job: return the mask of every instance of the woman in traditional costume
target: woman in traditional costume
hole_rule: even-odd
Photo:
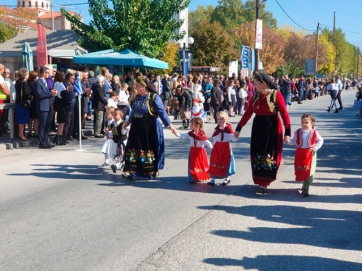
[[[165,109],[161,98],[152,85],[147,79],[143,79],[141,76],[137,76],[134,83],[137,93],[132,106],[132,111],[130,115],[129,120],[125,123],[125,127],[131,126],[127,143],[125,150],[125,165],[123,171],[122,177],[131,180],[135,177],[147,179],[153,179],[159,174],[159,170],[164,168],[165,153],[164,136],[162,126],[158,119],[160,118],[165,127],[169,127],[173,134],[177,133],[171,122]]]
[[[210,179],[210,176],[208,172],[209,168],[208,158],[204,146],[212,148],[212,145],[208,138],[203,130],[203,121],[200,117],[196,117],[191,120],[191,126],[190,124],[191,131],[187,133],[183,134],[177,134],[180,138],[189,140],[191,145],[190,149],[188,165],[188,175],[191,183],[200,182],[205,181]]]
[[[232,126],[228,121],[228,114],[225,110],[217,113],[217,120],[218,124],[214,131],[212,137],[214,141],[214,146],[211,153],[210,160],[210,165],[208,173],[213,177],[211,181],[206,184],[211,186],[215,186],[215,178],[225,178],[221,185],[225,186],[229,184],[231,175],[235,174],[235,162],[233,153],[229,142],[231,141],[236,142],[237,140],[233,133],[234,133]]]
[[[241,130],[246,124],[255,112],[256,115],[253,121],[250,148],[250,154],[252,173],[254,183],[260,186],[257,193],[264,194],[267,192],[267,186],[276,179],[278,170],[282,159],[283,135],[283,128],[281,118],[284,124],[284,141],[288,142],[290,139],[291,128],[290,121],[283,97],[278,89],[278,87],[269,76],[263,73],[254,71],[254,84],[257,91],[254,96],[253,100],[240,120],[234,133],[235,137],[239,136]]]

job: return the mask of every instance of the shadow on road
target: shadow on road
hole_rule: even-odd
[[[223,258],[208,258],[204,260],[205,263],[213,265],[222,267],[229,266],[242,266],[246,270],[257,270],[261,271],[280,270],[314,270],[325,271],[336,270],[353,271],[362,269],[362,264],[350,262],[327,258],[308,256],[270,255],[260,255],[255,258],[251,258],[245,257],[241,260],[237,259]]]
[[[285,244],[297,244],[328,248],[333,249],[362,250],[362,237],[360,233],[360,227],[362,220],[362,216],[361,212],[344,210],[331,210],[282,205],[261,206],[257,205],[245,206],[238,207],[234,206],[224,206],[201,206],[200,209],[210,209],[248,217],[254,217],[260,221],[272,222],[270,226],[275,222],[275,227],[250,227],[246,230],[220,230],[212,231],[212,234],[229,238],[237,238],[255,242]]]

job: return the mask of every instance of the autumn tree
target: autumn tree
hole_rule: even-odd
[[[153,73],[155,74],[159,74],[159,75],[167,73],[167,74],[171,74],[173,72],[173,68],[177,66],[179,66],[177,61],[178,49],[178,44],[174,42],[172,43],[168,42],[166,48],[164,56],[159,59],[161,60],[168,63],[169,66],[168,70],[157,70]]]
[[[1,22],[0,25],[0,43],[2,43],[16,36],[16,29],[11,26],[11,25],[7,23]]]
[[[8,27],[10,28],[8,32],[4,29],[3,33],[6,32],[9,34],[11,38],[17,35],[24,32],[28,29],[36,29],[37,25],[36,21],[38,16],[37,12],[34,10],[21,7],[17,7],[13,9],[5,7],[0,7],[0,16],[3,28]],[[10,33],[13,33],[13,29],[15,29],[15,35],[13,36]]]
[[[128,48],[151,57],[159,57],[163,55],[169,40],[180,40],[185,33],[177,34],[176,30],[182,25],[183,21],[176,21],[174,15],[185,8],[188,7],[190,0],[114,0],[110,1],[98,0],[88,0],[89,6],[89,11],[92,19],[89,24],[83,23],[78,15],[73,16],[62,8],[62,14],[71,22],[72,28],[80,37],[79,43],[83,47],[91,51],[106,49],[122,50]]]
[[[213,66],[220,67],[221,72],[227,73],[228,69],[229,61],[239,59],[239,53],[234,47],[233,37],[223,28],[219,22],[209,23],[206,19],[200,23],[204,26],[194,33],[193,35],[195,42],[191,46],[190,50],[193,56],[193,64],[196,66]]]
[[[270,74],[276,71],[279,66],[284,63],[284,49],[285,45],[281,36],[267,26],[263,24],[263,42],[262,49],[258,52],[260,52],[260,58],[263,63],[263,67],[266,73]],[[240,40],[241,44],[249,46],[253,49],[255,46],[255,31],[249,31],[255,28],[255,20],[254,22],[244,23],[235,33],[236,37]]]

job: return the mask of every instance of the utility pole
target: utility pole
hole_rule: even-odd
[[[53,4],[50,4],[51,10],[52,25],[52,30],[54,30],[54,15]]]
[[[336,51],[337,51],[336,40],[336,12],[334,12],[334,16],[333,31],[333,44]],[[335,71],[337,71],[336,62],[336,57],[334,61]]]
[[[318,72],[318,51],[319,47],[318,49],[319,46],[318,41],[319,43],[318,39],[319,41],[319,21],[317,25],[316,40],[316,45],[315,60],[315,78],[317,78]]]
[[[261,0],[256,0],[256,16],[255,29],[255,33],[256,35],[257,26],[259,17],[260,1]],[[255,71],[258,71],[259,67],[259,49],[256,49],[255,47]],[[256,36],[255,37],[256,39]]]
[[[357,49],[357,82],[359,79],[359,66],[360,54],[360,50],[358,46]]]

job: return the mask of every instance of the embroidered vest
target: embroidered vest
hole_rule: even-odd
[[[267,96],[266,94],[266,99],[269,109],[272,113],[278,113],[278,110],[276,104],[276,94],[278,90],[272,89],[270,93]],[[256,92],[253,98],[253,106],[260,97],[260,93],[258,92]]]
[[[310,130],[308,137],[308,147],[311,148],[315,147],[316,141],[316,131],[313,129]],[[303,130],[301,127],[297,132],[297,136],[296,141],[297,147],[302,147],[303,145]]]

